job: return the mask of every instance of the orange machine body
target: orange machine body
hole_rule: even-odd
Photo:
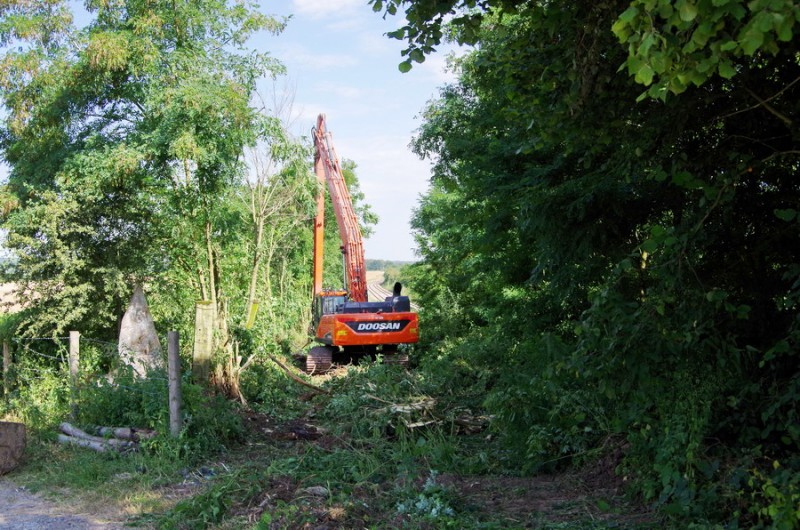
[[[317,296],[315,307],[315,318],[318,322],[316,329],[316,340],[330,346],[350,347],[355,346],[374,346],[392,344],[417,343],[419,337],[418,316],[415,312],[403,310],[403,300],[382,302],[358,303],[347,301],[344,291],[325,291]]]

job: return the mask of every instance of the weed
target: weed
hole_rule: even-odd
[[[419,518],[425,520],[434,521],[438,524],[444,523],[446,527],[449,522],[455,523],[456,512],[451,505],[452,501],[452,493],[446,488],[436,483],[436,477],[438,473],[434,470],[430,470],[429,474],[420,492],[410,498],[398,503],[396,509],[398,513],[409,516],[413,519]]]

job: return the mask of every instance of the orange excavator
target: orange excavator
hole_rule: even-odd
[[[319,114],[316,127],[312,130],[315,146],[315,173],[320,184],[314,230],[313,290],[314,295],[312,328],[315,332],[315,340],[320,344],[311,348],[306,356],[306,372],[321,375],[329,370],[335,357],[341,356],[346,359],[356,359],[362,356],[382,354],[385,362],[407,364],[408,356],[398,353],[398,345],[418,342],[418,314],[411,311],[409,298],[401,295],[402,285],[396,284],[392,296],[382,301],[368,301],[364,252],[361,232],[350,195],[333,145],[331,133],[326,130],[325,114]],[[333,205],[341,239],[344,268],[344,289],[323,289],[324,193],[326,183]]]

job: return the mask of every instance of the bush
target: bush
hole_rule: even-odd
[[[163,370],[150,371],[147,378],[136,378],[129,368],[121,368],[113,380],[98,379],[80,388],[79,420],[82,425],[130,426],[157,430],[162,435],[145,445],[152,451],[167,452],[178,458],[195,461],[210,453],[216,452],[243,439],[244,429],[236,404],[209,392],[205,389],[188,381],[188,374],[182,379],[182,405],[183,429],[178,439],[169,438],[169,419],[167,377]]]

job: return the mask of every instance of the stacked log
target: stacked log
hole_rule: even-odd
[[[128,428],[98,427],[97,431],[100,436],[94,436],[64,421],[60,426],[62,433],[57,436],[60,443],[69,444],[87,448],[100,452],[114,451],[122,453],[130,452],[139,450],[139,441],[151,438],[156,435],[155,431],[143,429]]]

